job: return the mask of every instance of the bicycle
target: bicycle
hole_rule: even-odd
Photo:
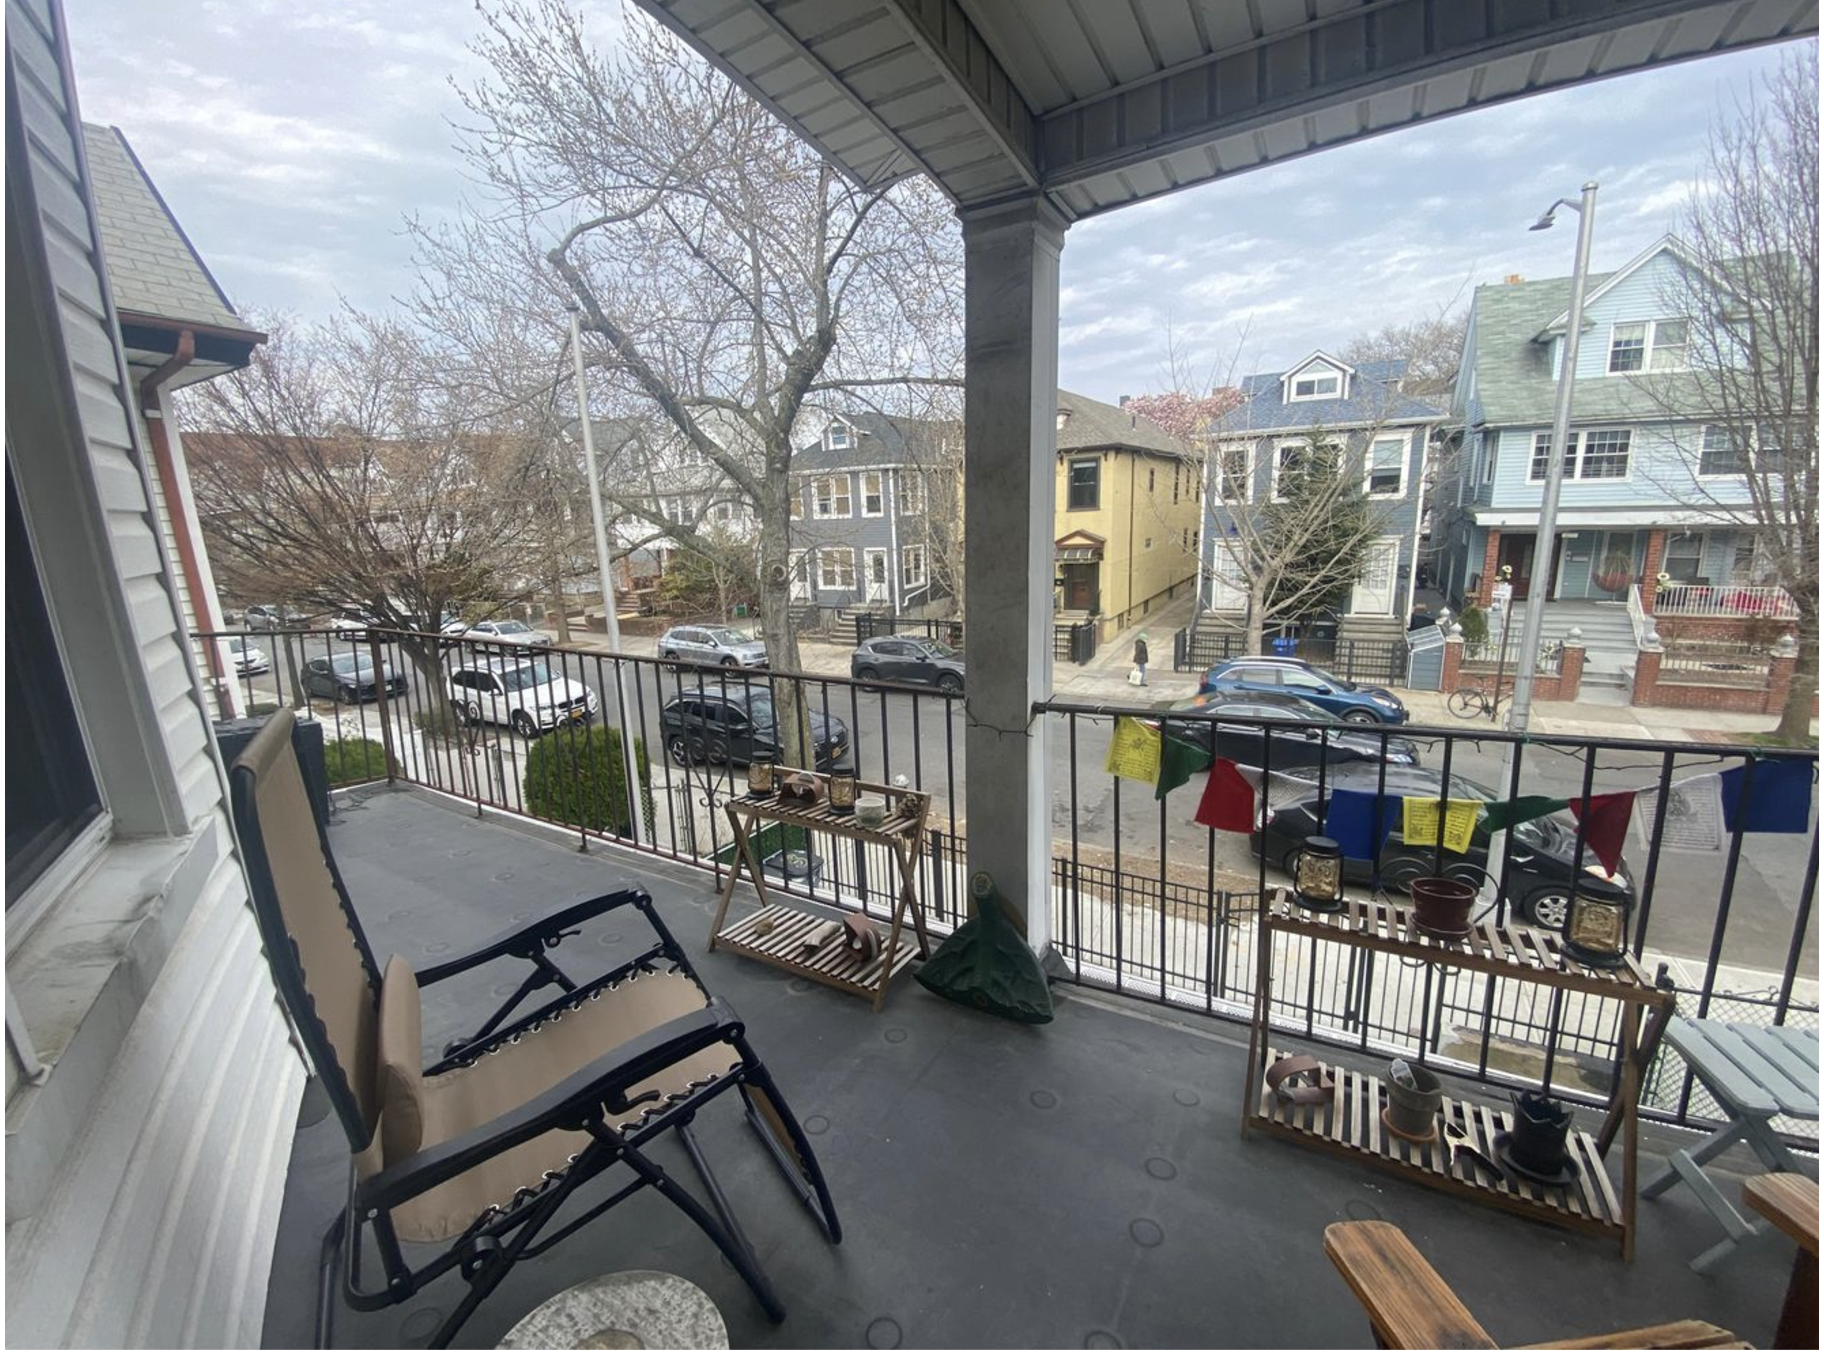
[[[1489,692],[1476,685],[1466,685],[1454,692],[1447,702],[1448,709],[1454,716],[1464,719],[1486,716],[1492,719],[1497,716],[1500,706],[1511,699],[1511,694],[1498,691]]]

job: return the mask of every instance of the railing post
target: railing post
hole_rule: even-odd
[[[384,758],[387,769],[387,781],[390,786],[396,784],[398,762],[395,751],[391,728],[387,678],[383,667],[381,643],[376,631],[369,629],[368,634],[370,652],[374,673]]]

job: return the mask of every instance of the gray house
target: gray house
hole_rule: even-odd
[[[1293,466],[1314,440],[1340,445],[1373,515],[1375,538],[1344,608],[1343,632],[1359,636],[1388,635],[1402,630],[1417,590],[1421,543],[1430,511],[1426,503],[1427,453],[1446,418],[1441,403],[1402,392],[1403,359],[1351,365],[1319,350],[1287,370],[1250,375],[1241,382],[1242,401],[1207,431],[1202,607],[1220,616],[1236,616],[1246,610],[1247,583],[1235,564],[1233,524],[1277,496],[1281,470]]]
[[[828,423],[817,442],[800,449],[795,458],[792,598],[827,609],[861,606],[883,613],[923,612],[953,596],[950,568],[958,541],[960,510],[956,503],[956,484],[960,471],[960,431],[954,423],[870,414],[838,416]]]

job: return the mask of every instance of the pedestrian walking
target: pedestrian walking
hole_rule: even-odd
[[[1134,668],[1138,675],[1138,685],[1147,686],[1146,673],[1149,657],[1146,632],[1142,631],[1137,635],[1133,655]]]

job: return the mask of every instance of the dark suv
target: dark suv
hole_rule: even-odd
[[[956,695],[963,693],[965,672],[962,654],[947,646],[922,637],[894,636],[867,639],[853,650],[851,661],[851,677],[861,681],[885,680],[934,686],[946,694]]]
[[[764,689],[726,695],[707,691],[686,692],[666,705],[660,715],[661,732],[671,761],[682,766],[701,761],[719,765],[782,760],[783,754],[772,698]],[[815,768],[829,771],[850,754],[847,729],[839,720],[814,710],[807,715],[815,747]]]

